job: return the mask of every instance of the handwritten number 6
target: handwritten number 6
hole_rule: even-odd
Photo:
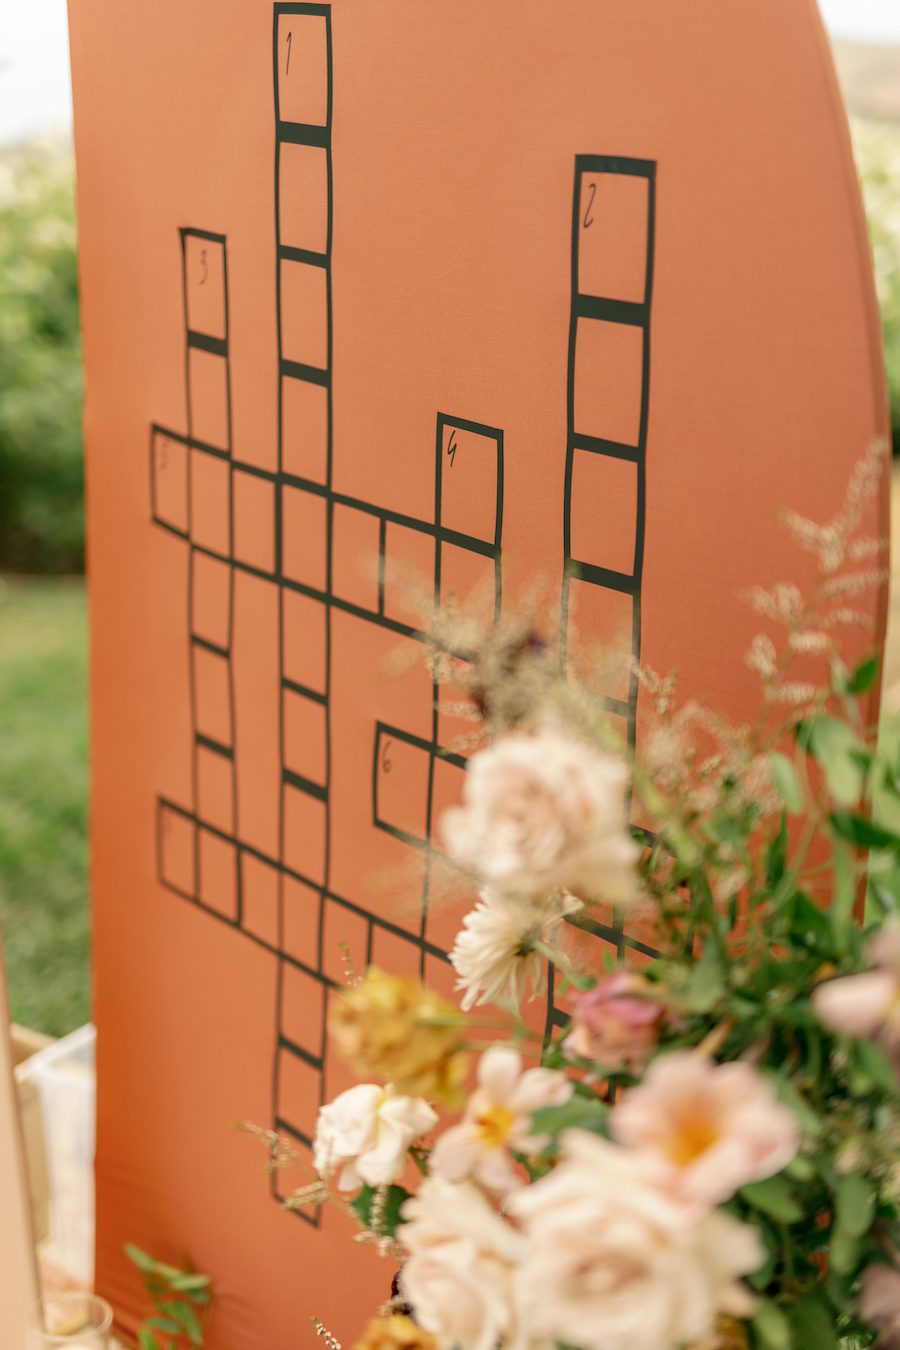
[[[389,756],[389,751],[392,744],[392,740],[388,740],[385,744],[381,758],[381,763],[383,771],[387,774],[391,772],[392,766],[392,762]]]

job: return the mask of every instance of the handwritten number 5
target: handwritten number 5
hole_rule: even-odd
[[[597,188],[596,180],[589,183],[588,191],[589,196],[583,219],[583,228],[587,229],[593,224],[594,218],[592,214],[592,210]]]

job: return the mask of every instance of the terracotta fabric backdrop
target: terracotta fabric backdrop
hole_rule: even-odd
[[[739,716],[753,709],[757,686],[742,657],[759,622],[735,597],[749,585],[809,574],[776,518],[779,504],[823,518],[837,509],[852,464],[885,425],[885,397],[867,245],[845,122],[813,0],[498,1],[340,0],[321,6],[250,0],[71,0],[85,346],[92,632],[93,882],[99,1047],[98,1282],[132,1329],[143,1301],[120,1250],[126,1239],[213,1273],[218,1294],[210,1346],[238,1350],[311,1344],[313,1313],[345,1341],[388,1290],[391,1269],[351,1242],[340,1214],[282,1213],[238,1120],[280,1125],[307,1158],[318,1102],[348,1083],[323,1038],[328,999],[345,974],[342,943],[357,969],[370,959],[450,984],[444,952],[454,932],[424,848],[465,767],[454,724],[421,661],[423,619],[410,606],[409,569],[442,598],[473,593],[488,616],[540,575],[589,638],[620,634],[658,671],[680,666],[682,693]],[[641,706],[627,674],[600,689],[625,730],[640,735]],[[886,492],[866,524],[884,529]],[[882,639],[883,596],[871,616]]]

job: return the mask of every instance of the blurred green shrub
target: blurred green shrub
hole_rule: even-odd
[[[900,454],[900,124],[859,121],[853,123],[854,146],[862,185],[876,274],[877,289],[882,319],[886,365],[892,417],[894,452]]]
[[[36,572],[75,572],[83,568],[84,527],[83,520],[82,381],[76,269],[73,164],[70,148],[44,143],[0,150],[0,569]]]

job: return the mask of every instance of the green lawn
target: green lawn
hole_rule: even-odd
[[[0,909],[13,1019],[54,1036],[64,1034],[89,1018],[89,921],[87,897],[87,697],[85,593],[82,582],[65,579],[0,579]]]

